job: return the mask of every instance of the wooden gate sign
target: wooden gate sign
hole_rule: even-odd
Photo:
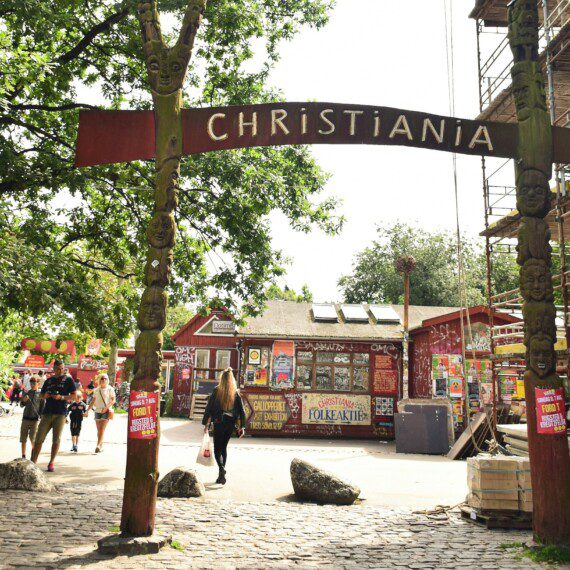
[[[474,155],[516,158],[518,141],[517,125],[513,123],[486,122],[448,117],[387,107],[330,103],[300,103],[295,102],[188,109],[182,110],[183,132],[183,153],[188,155],[221,150],[252,147],[309,144],[352,144],[408,146]],[[153,111],[118,111],[97,110],[80,112],[75,166],[83,166],[151,159],[155,158],[155,127]],[[553,131],[554,158],[557,163],[570,163],[570,129],[555,127]]]

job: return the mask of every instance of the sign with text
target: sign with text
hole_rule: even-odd
[[[248,422],[248,428],[252,430],[273,430],[278,431],[282,430],[290,416],[290,409],[284,396],[280,394],[247,394],[246,398],[252,411],[251,415]]]
[[[566,424],[563,388],[551,389],[547,389],[535,388],[537,424],[537,433],[542,434],[557,434],[566,433]]]
[[[157,436],[157,412],[158,392],[135,391],[131,391],[129,395],[128,439],[155,439]]]
[[[275,340],[273,346],[273,358],[270,387],[280,389],[293,388],[294,359],[295,347],[294,341],[287,341]]]
[[[344,394],[340,395],[336,394],[313,394],[302,394],[302,424],[309,424],[361,425],[371,425],[371,396]]]
[[[235,324],[231,321],[214,320],[212,323],[212,332],[215,334],[233,334],[235,331]]]
[[[518,132],[516,123],[483,122],[386,107],[332,103],[292,102],[190,109],[182,109],[183,137],[183,154],[192,154],[229,149],[279,145],[332,144],[400,145],[467,154],[513,158],[517,156]],[[75,166],[89,166],[155,158],[155,124],[153,111],[128,111],[95,110],[80,112]],[[570,130],[553,126],[554,163],[570,163]]]
[[[387,394],[392,394],[397,395],[398,391],[398,371],[393,369],[393,361],[391,357],[387,355],[378,354],[374,356],[374,366],[373,387],[374,393]]]
[[[30,355],[25,359],[24,364],[25,368],[44,368],[45,366],[45,361],[43,357],[38,355]]]

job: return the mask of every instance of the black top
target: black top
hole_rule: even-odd
[[[67,396],[75,392],[76,390],[75,384],[71,376],[67,375],[57,377],[53,376],[47,379],[41,389],[41,394],[49,394],[54,395],[58,394],[62,396]],[[45,402],[44,414],[58,414],[65,415],[67,410],[67,401],[63,399],[58,400],[48,397]]]
[[[20,402],[20,406],[24,407],[23,418],[27,420],[38,420],[43,410],[45,403],[40,397],[40,393],[35,390],[31,390],[26,393],[27,398],[27,402]]]
[[[209,397],[202,421],[202,425],[207,425],[209,419],[211,418],[213,423],[221,423],[226,418],[235,422],[239,418],[241,428],[244,428],[246,422],[245,413],[241,396],[236,391],[236,396],[234,402],[233,409],[224,411],[221,407],[219,402],[216,396],[218,387],[217,386]]]
[[[86,404],[82,401],[77,402],[71,402],[67,409],[67,413],[70,417],[72,423],[81,423],[83,419],[83,414],[86,412],[87,408]]]

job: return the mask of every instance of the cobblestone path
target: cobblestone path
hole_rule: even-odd
[[[179,548],[166,547],[158,554],[141,557],[110,557],[99,554],[95,549],[97,539],[115,531],[120,519],[121,493],[87,485],[58,491],[50,496],[19,491],[4,493],[0,499],[0,567],[73,568],[96,565],[102,568],[209,568],[386,568],[528,568],[533,566],[529,561],[519,562],[499,545],[530,539],[530,533],[517,531],[488,531],[463,521],[455,514],[435,520],[403,510],[357,505],[350,507],[321,506],[288,502],[256,503],[217,503],[191,499],[158,499],[157,531],[172,534]]]

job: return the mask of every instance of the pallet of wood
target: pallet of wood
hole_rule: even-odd
[[[528,437],[526,424],[507,424],[497,424],[497,432],[502,436],[506,449],[515,456],[525,457],[529,457],[528,446]]]
[[[529,459],[523,457],[509,456],[492,456],[488,454],[480,454],[467,460],[468,466],[468,485],[469,493],[467,499],[468,506],[482,513],[500,511],[513,512],[532,513],[532,490]]]
[[[510,512],[500,512],[498,511],[485,513],[468,506],[461,506],[460,509],[462,518],[491,530],[494,529],[507,529],[532,530],[532,513]]]

